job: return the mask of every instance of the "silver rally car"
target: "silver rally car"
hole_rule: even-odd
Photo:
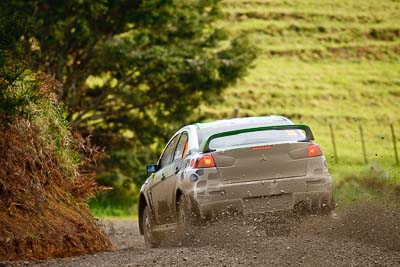
[[[313,142],[314,137],[309,127],[305,125],[295,125],[287,118],[280,116],[265,116],[222,120],[185,126],[175,133],[165,147],[157,164],[147,165],[147,171],[152,174],[141,187],[139,205],[139,227],[147,246],[156,247],[161,241],[161,233],[191,223],[206,220],[225,212],[238,212],[243,214],[273,212],[273,211],[305,209],[319,213],[333,209],[332,183],[325,159],[320,147]]]

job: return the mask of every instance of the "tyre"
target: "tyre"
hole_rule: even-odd
[[[335,206],[334,208],[334,206],[332,207],[326,207],[321,209],[321,215],[326,216],[333,217],[331,218],[336,218]]]
[[[191,215],[190,206],[188,200],[184,195],[181,195],[178,200],[177,205],[177,232],[176,230],[177,236],[177,240],[178,242],[182,242],[189,238],[193,235],[192,230],[192,226],[194,225],[193,218],[194,220],[192,213]]]
[[[142,221],[145,244],[147,247],[154,248],[159,246],[161,241],[157,234],[153,232],[153,226],[154,224],[150,214],[150,212],[147,206],[146,205],[143,211]]]

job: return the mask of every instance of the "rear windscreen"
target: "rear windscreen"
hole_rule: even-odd
[[[237,146],[259,144],[267,144],[274,143],[291,142],[304,141],[306,138],[306,133],[302,130],[295,130],[292,129],[288,130],[268,130],[253,132],[248,132],[230,136],[220,137],[212,140],[209,145],[209,149],[216,149]]]

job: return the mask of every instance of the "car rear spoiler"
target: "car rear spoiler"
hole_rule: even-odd
[[[239,134],[244,133],[261,131],[270,130],[302,130],[306,133],[306,137],[303,141],[309,141],[314,140],[314,137],[312,132],[308,125],[277,125],[275,126],[267,126],[252,128],[248,128],[218,133],[212,135],[201,144],[200,150],[204,153],[210,152],[212,151],[209,147],[210,142],[214,139],[222,137],[230,136]]]

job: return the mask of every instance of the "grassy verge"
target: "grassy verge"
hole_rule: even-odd
[[[400,197],[400,182],[398,168],[396,172],[388,172],[383,168],[375,163],[368,166],[341,166],[333,169],[336,179],[334,179],[334,189],[335,187],[334,195],[339,205],[347,205],[359,201],[371,201],[386,205],[395,205],[399,203]]]

